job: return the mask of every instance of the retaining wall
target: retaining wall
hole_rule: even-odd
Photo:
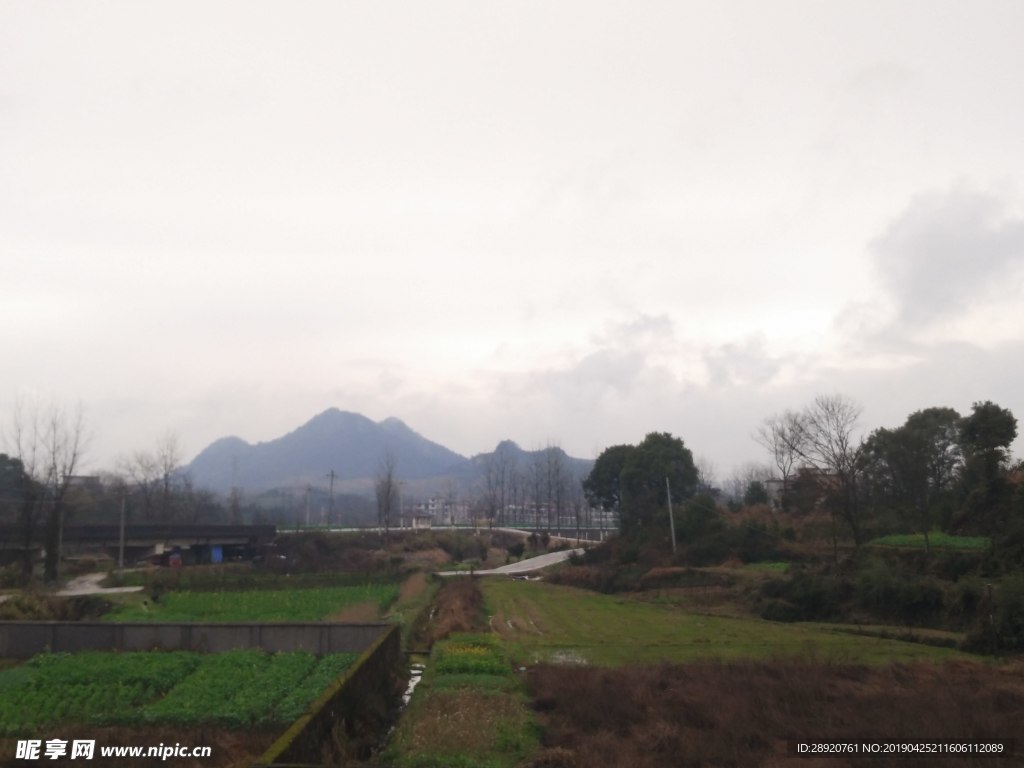
[[[186,650],[210,653],[242,648],[257,648],[270,652],[305,650],[315,654],[338,653],[362,653],[394,625],[379,623],[358,624],[320,623],[124,623],[29,621],[0,621],[0,658],[28,658],[40,652],[76,652],[94,650],[144,651],[149,650]]]
[[[324,744],[343,741],[355,730],[360,718],[370,714],[383,718],[387,709],[393,705],[395,679],[400,672],[404,661],[401,649],[400,628],[392,624],[389,630],[381,634],[360,656],[346,672],[321,695],[254,764],[252,768],[312,768],[324,765]]]

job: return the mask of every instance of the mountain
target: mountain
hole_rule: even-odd
[[[325,411],[297,429],[279,438],[253,445],[237,437],[222,438],[211,444],[196,456],[186,469],[196,486],[224,493],[235,487],[251,491],[307,485],[327,485],[329,472],[335,471],[335,489],[363,492],[372,491],[373,479],[386,452],[390,451],[395,458],[398,475],[405,482],[450,476],[453,469],[465,464],[468,459],[419,435],[396,417],[375,422],[361,415],[333,408]]]
[[[510,440],[501,441],[492,453],[483,453],[467,458],[423,437],[396,417],[375,422],[359,414],[333,408],[325,411],[297,429],[279,438],[253,445],[237,437],[219,438],[198,454],[185,469],[196,486],[226,494],[235,486],[251,493],[275,489],[328,488],[330,471],[335,472],[334,487],[336,493],[355,493],[372,497],[376,476],[386,452],[390,451],[395,458],[396,474],[406,492],[417,498],[447,493],[453,484],[461,494],[482,487],[488,466],[501,462],[525,477],[541,462],[546,451],[553,450],[561,460],[567,476],[581,478],[588,474],[594,461],[570,457],[560,448],[526,451]]]

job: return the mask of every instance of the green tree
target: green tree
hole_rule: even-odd
[[[745,504],[750,505],[763,504],[767,504],[769,499],[766,487],[761,481],[755,480],[749,483],[744,494],[743,500]]]
[[[605,449],[598,457],[593,466],[590,473],[583,481],[582,485],[588,501],[591,505],[607,510],[618,510],[621,502],[621,475],[629,455],[636,449],[632,445],[616,445]]]
[[[929,545],[928,534],[934,524],[937,509],[949,500],[957,479],[962,460],[959,443],[961,416],[951,408],[934,407],[912,413],[901,427],[894,429],[877,429],[869,436],[862,448],[862,464],[867,492],[876,511],[885,508],[910,517],[915,528],[924,534],[926,549]]]
[[[658,512],[667,506],[666,477],[671,490],[673,503],[679,502],[693,495],[697,486],[698,474],[691,452],[681,440],[668,433],[650,433],[637,446],[619,445],[608,448],[599,456],[590,474],[584,481],[584,488],[590,501],[606,509],[618,508],[620,513],[620,527],[625,534],[640,531],[651,525]]]
[[[1017,421],[1011,412],[989,401],[973,403],[971,414],[960,421],[960,443],[964,459],[962,482],[964,501],[960,517],[956,522],[956,527],[990,533],[1000,530],[1009,496],[1005,480],[1009,455],[1009,446],[1017,436]]]

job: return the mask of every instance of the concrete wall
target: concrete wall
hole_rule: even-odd
[[[210,653],[242,648],[257,648],[270,652],[305,650],[316,654],[350,652],[361,653],[374,643],[392,624],[270,623],[128,623],[0,621],[0,658],[28,658],[40,652],[76,652],[90,650],[142,651],[147,650],[187,650]]]
[[[343,675],[329,687],[254,764],[252,768],[294,768],[320,766],[324,764],[324,745],[328,743],[343,743],[368,720],[383,721],[395,706],[402,687],[396,686],[404,661],[401,651],[400,628],[391,624],[390,629],[380,634]]]

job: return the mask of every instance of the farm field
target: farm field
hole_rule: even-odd
[[[670,605],[645,602],[620,595],[607,595],[554,584],[492,579],[481,581],[493,632],[500,634],[513,661],[528,665],[544,662],[556,662],[612,666],[632,663],[685,662],[711,658],[728,659],[800,656],[838,661],[876,663],[963,658],[967,656],[955,650],[875,637],[855,636],[830,627],[779,623],[761,620],[690,613]]]
[[[980,551],[987,549],[991,544],[991,539],[986,536],[957,536],[937,531],[929,533],[928,542],[930,547],[938,549]],[[898,548],[925,549],[925,543],[924,535],[919,533],[913,534],[894,534],[869,541],[869,546],[877,546]]]
[[[398,598],[400,587],[395,584],[370,584],[359,586],[341,586],[286,590],[282,589],[249,591],[167,591],[156,600],[135,596],[125,599],[123,606],[105,617],[108,621],[131,622],[158,622],[195,621],[199,622],[272,621],[316,621],[338,617],[357,606],[367,607],[362,620],[376,619]]]
[[[0,736],[35,735],[56,724],[75,724],[139,726],[215,726],[240,730],[257,726],[284,726],[294,721],[327,686],[355,661],[356,654],[334,654],[318,658],[305,652],[270,654],[259,651],[245,650],[206,655],[189,652],[161,652],[42,654],[22,665],[0,671]]]
[[[410,709],[402,719],[384,756],[387,764],[396,768],[423,768],[429,766],[488,768],[514,768],[538,747],[538,735],[522,681],[515,676],[497,637],[492,634],[455,634],[435,644],[428,669],[417,689]]]

